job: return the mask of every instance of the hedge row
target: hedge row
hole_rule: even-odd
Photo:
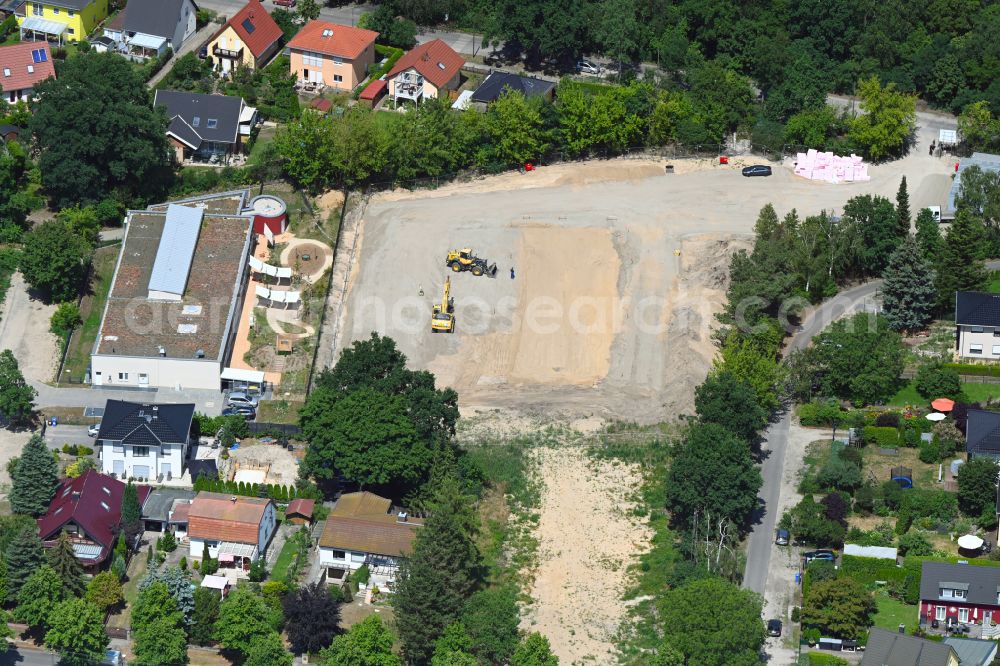
[[[950,363],[945,363],[943,368],[954,370],[962,375],[989,376],[1000,376],[1000,367],[994,365],[990,365]]]
[[[205,491],[252,497],[259,497],[264,496],[279,501],[284,501],[295,499],[299,493],[296,487],[277,484],[248,484],[244,482],[224,481],[200,476],[194,483],[194,491]]]
[[[379,79],[391,69],[402,56],[405,52],[401,49],[389,46],[375,44],[376,53],[388,59],[385,63],[374,68],[369,75],[369,81],[373,81]]]
[[[899,444],[899,430],[895,428],[891,427],[865,426],[863,430],[863,439],[866,444],[873,444],[882,448],[896,448]]]

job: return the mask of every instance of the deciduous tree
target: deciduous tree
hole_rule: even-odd
[[[241,587],[231,593],[221,604],[215,632],[215,636],[222,646],[245,658],[250,655],[254,641],[275,632],[282,622],[280,609],[276,612],[259,596],[249,589]]]
[[[162,582],[166,586],[172,597],[176,601],[178,609],[183,616],[185,625],[189,625],[194,609],[194,603],[193,592],[191,588],[191,578],[189,572],[183,571],[178,567],[156,568],[147,573],[139,583],[140,592],[153,584]]]
[[[103,611],[116,606],[123,601],[123,593],[121,584],[117,576],[112,571],[105,571],[97,574],[93,577],[87,587],[86,599]]]
[[[327,647],[339,631],[340,613],[340,603],[333,598],[328,587],[320,583],[315,583],[298,589],[285,596],[283,605],[287,626],[288,639],[294,652],[314,654]]]
[[[133,635],[133,647],[136,663],[141,666],[180,665],[188,663],[187,646],[187,638],[183,626],[183,619],[178,611],[168,615],[154,618],[136,628]]]
[[[515,590],[507,585],[478,591],[471,596],[466,602],[461,621],[471,640],[469,651],[482,663],[491,664],[505,664],[510,661],[519,643],[519,616]]]
[[[76,299],[89,267],[92,245],[76,234],[62,221],[57,219],[44,222],[26,234],[21,258],[20,269],[27,283],[44,297],[56,302]]]
[[[30,417],[34,409],[34,400],[37,394],[34,388],[28,384],[20,370],[17,360],[9,349],[5,349],[0,354],[0,424],[4,425],[21,423]],[[16,512],[21,512],[16,509],[11,508]]]
[[[402,666],[402,660],[392,652],[393,636],[389,629],[383,625],[378,615],[371,615],[363,621],[353,626],[345,633],[335,638],[330,646],[320,653],[320,666]]]
[[[552,652],[550,644],[547,638],[538,632],[532,632],[526,636],[518,646],[511,660],[511,666],[558,666],[559,660]]]
[[[820,581],[810,585],[804,597],[800,618],[803,626],[816,626],[826,635],[847,639],[857,639],[870,625],[870,619],[875,610],[875,602],[871,593],[861,583],[849,577],[826,581]]]
[[[815,352],[813,357],[820,374],[820,383],[824,394],[834,396],[861,404],[872,404],[886,400],[895,393],[899,377],[903,369],[905,352],[900,336],[891,330],[885,317],[862,312],[835,322],[814,339]]]
[[[96,606],[82,599],[74,598],[59,602],[53,609],[49,617],[49,629],[45,636],[45,644],[49,649],[59,653],[63,664],[70,666],[87,666],[104,658],[109,642],[101,612]]]
[[[750,385],[737,379],[727,372],[712,373],[695,391],[695,411],[702,423],[715,423],[722,426],[747,443],[754,443],[767,423],[768,415],[765,409],[758,404],[756,394]]]
[[[915,105],[916,97],[899,91],[892,82],[883,87],[876,76],[858,82],[858,95],[861,99],[861,108],[863,112],[851,122],[849,137],[870,159],[877,160],[902,153],[915,126]]]
[[[719,578],[709,578],[690,582],[665,594],[659,604],[660,616],[665,642],[681,653],[689,663],[704,666],[752,666],[759,663],[759,652],[765,640],[765,627],[761,618],[762,601],[759,595]]]
[[[219,615],[220,599],[219,594],[214,590],[207,588],[199,587],[194,593],[194,609],[190,631],[190,637],[193,643],[200,645],[208,645],[213,639],[215,625]]]
[[[30,128],[40,153],[39,163],[44,186],[57,206],[100,201],[116,190],[127,200],[135,196],[157,194],[157,184],[163,183],[169,165],[165,115],[153,107],[151,93],[138,70],[129,62],[112,53],[98,53],[91,51],[62,62],[58,78],[52,77],[36,86]]]
[[[293,656],[286,648],[279,633],[273,630],[268,633],[253,638],[250,642],[247,654],[242,666],[293,666]]]
[[[991,459],[977,457],[959,468],[957,478],[959,507],[965,515],[977,518],[983,515],[988,508],[995,507],[997,490],[997,480],[1000,469],[995,461]]]
[[[855,267],[861,274],[877,276],[882,274],[892,254],[898,247],[900,240],[898,233],[898,218],[891,202],[883,197],[868,195],[861,195],[850,199],[844,207],[844,214],[842,223],[851,229],[851,234],[857,239]]]
[[[13,480],[10,496],[11,509],[17,513],[39,516],[47,511],[58,484],[58,465],[42,437],[34,434],[23,447],[19,462]]]
[[[922,364],[918,369],[915,380],[915,386],[919,394],[926,399],[932,400],[941,397],[956,399],[960,398],[962,393],[961,379],[957,371],[945,367],[941,361],[935,361]]]
[[[491,159],[497,164],[504,166],[518,165],[537,160],[545,154],[550,146],[549,132],[542,113],[542,101],[537,98],[526,99],[522,93],[508,90],[489,106],[485,117],[484,124],[490,143]]]
[[[697,513],[702,519],[714,522],[727,518],[740,528],[745,525],[757,502],[757,495],[762,483],[760,472],[752,459],[748,445],[723,427],[713,423],[693,425],[689,428],[672,464],[667,485],[667,506],[674,524],[687,527]]]
[[[43,632],[48,628],[48,619],[55,605],[66,597],[58,574],[49,565],[42,565],[31,574],[20,589],[17,596],[17,606],[14,612],[15,619]]]

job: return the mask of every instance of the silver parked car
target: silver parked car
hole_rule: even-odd
[[[227,399],[227,405],[242,406],[246,405],[256,408],[258,401],[258,397],[244,392],[231,392]]]

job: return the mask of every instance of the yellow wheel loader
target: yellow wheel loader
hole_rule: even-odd
[[[464,248],[460,250],[450,250],[447,255],[446,264],[453,272],[459,272],[468,271],[477,276],[487,275],[489,277],[495,277],[497,270],[496,264],[474,255],[471,248]]]
[[[450,275],[444,283],[443,295],[441,303],[434,303],[431,324],[432,332],[436,333],[441,332],[454,333],[454,303],[452,298],[450,298]]]

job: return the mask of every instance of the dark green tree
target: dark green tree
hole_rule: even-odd
[[[900,239],[898,232],[898,218],[892,203],[883,197],[868,195],[861,195],[853,198],[844,205],[843,223],[853,229],[858,239],[857,259],[855,263],[855,271],[865,275],[881,275],[888,263],[890,257],[898,246]]]
[[[123,595],[122,586],[117,575],[111,571],[105,571],[95,575],[88,584],[86,595],[86,599],[94,604],[104,611],[116,606],[123,601]]]
[[[104,658],[109,641],[104,625],[103,615],[97,607],[83,599],[71,598],[56,604],[49,616],[49,628],[45,636],[45,646],[61,655],[61,663],[67,666],[88,666]]]
[[[254,640],[276,632],[282,620],[280,608],[276,610],[266,603],[264,599],[249,588],[239,587],[221,603],[215,630],[215,637],[224,648],[244,658],[250,655]]]
[[[139,71],[129,62],[112,53],[98,53],[91,51],[62,62],[58,78],[52,77],[36,86],[30,128],[40,153],[39,164],[44,186],[58,207],[85,202],[97,202],[117,191],[125,202],[138,195],[156,194],[154,185],[162,181],[169,163],[166,135],[167,118],[162,111],[152,107],[152,95]]]
[[[188,663],[187,647],[187,639],[179,612],[171,615],[155,618],[134,630],[133,637],[133,650],[135,657],[135,663],[141,666],[180,665]]]
[[[924,330],[932,320],[937,298],[935,283],[936,275],[930,263],[923,257],[916,239],[908,234],[894,253],[890,256],[888,265],[883,273],[883,301],[884,315],[893,330],[910,332]]]
[[[922,364],[918,369],[915,380],[915,385],[919,394],[926,399],[931,400],[941,397],[951,398],[956,400],[962,397],[962,387],[960,375],[954,369],[946,368],[941,360]]]
[[[906,178],[904,174],[901,180],[896,196],[896,210],[898,221],[898,233],[899,237],[904,238],[910,234],[911,228],[911,216]]]
[[[918,213],[915,224],[916,230],[916,239],[924,259],[934,265],[939,261],[943,240],[940,231],[939,223],[935,220],[933,212],[928,208],[923,208]]]
[[[6,562],[4,559],[2,550],[0,552],[0,606],[6,603],[8,596],[8,576]]]
[[[425,526],[417,532],[412,555],[401,565],[394,602],[397,627],[407,658],[417,661],[427,661],[431,656],[435,640],[441,635],[446,627],[459,619],[466,601],[481,583],[481,560],[475,541],[475,525],[468,498],[461,493],[457,479],[450,475],[438,476]]]
[[[508,586],[480,590],[473,594],[466,602],[461,622],[467,632],[471,642],[469,650],[478,659],[479,663],[492,664],[505,664],[510,661],[519,643],[519,615],[517,606],[516,591]]]
[[[994,171],[982,169],[979,165],[973,165],[962,171],[959,193],[956,199],[956,207],[960,210],[966,210],[977,218],[981,218],[986,227],[994,231],[1000,228],[1000,174]]]
[[[192,642],[198,645],[208,645],[213,640],[214,628],[219,614],[220,598],[216,591],[208,588],[199,587],[194,593],[194,610],[189,634]]]
[[[692,425],[679,447],[670,470],[667,488],[667,506],[675,525],[686,527],[695,519],[712,522],[729,519],[742,530],[757,504],[757,494],[762,484],[760,472],[752,459],[748,445],[720,425],[710,423]]]
[[[695,410],[702,423],[715,423],[722,426],[747,443],[754,443],[767,423],[768,415],[765,409],[758,404],[756,394],[750,385],[737,379],[727,372],[712,373],[695,391]]]
[[[853,639],[862,635],[870,625],[870,619],[876,608],[875,602],[870,591],[863,584],[852,578],[847,577],[818,582],[810,585],[804,597],[800,616],[803,627],[813,626],[819,628],[824,635],[831,635],[838,638]]]
[[[276,630],[253,638],[250,642],[246,657],[243,666],[292,666],[294,659],[293,655],[286,649],[281,636]]]
[[[133,544],[140,533],[142,529],[141,520],[141,506],[139,505],[137,489],[133,483],[129,481],[125,489],[122,497],[121,516],[120,522],[122,531],[125,533],[127,542]]]
[[[8,599],[16,599],[21,588],[30,575],[40,566],[44,563],[43,546],[37,534],[37,528],[33,524],[18,528],[6,549],[4,556],[7,568],[8,584]]]
[[[14,475],[10,497],[11,509],[16,513],[39,516],[47,511],[58,485],[58,466],[42,437],[34,434],[24,446]]]
[[[901,337],[890,329],[886,317],[866,313],[857,313],[851,317],[835,322],[814,339],[814,351],[812,357],[820,374],[820,382],[823,393],[860,404],[872,404],[885,401],[895,393],[900,375],[903,369],[905,352]]]
[[[327,586],[320,583],[315,583],[300,588],[285,596],[283,603],[289,641],[294,652],[314,654],[327,647],[339,632],[340,614],[340,603],[333,596]]]
[[[152,569],[139,582],[139,590],[141,591],[152,585],[159,583],[165,584],[169,592],[175,601],[178,609],[181,613],[186,626],[190,624],[194,609],[194,600],[190,574],[176,566]]]
[[[762,617],[762,598],[749,590],[744,590],[719,577],[693,581],[666,593],[659,604],[660,616],[665,642],[681,653],[689,663],[704,666],[752,666],[759,663],[759,652],[765,640],[765,629]]]
[[[995,460],[977,457],[960,467],[957,477],[959,509],[968,516],[979,518],[988,509],[995,507],[997,491],[997,481],[1000,470]]]
[[[956,291],[979,291],[984,288],[988,276],[980,256],[980,247],[984,235],[981,221],[967,211],[959,210],[947,233],[941,250],[937,273],[938,302],[942,309],[948,310],[954,307]]]
[[[0,354],[0,425],[19,424],[30,418],[34,410],[34,400],[37,394],[34,388],[27,383],[11,350],[5,349]]]
[[[76,557],[72,542],[64,531],[59,536],[54,547],[48,549],[46,555],[49,565],[57,573],[67,595],[82,597],[86,589],[83,577],[84,571]]]
[[[88,270],[92,248],[88,241],[75,234],[64,221],[57,219],[44,222],[25,236],[20,268],[26,282],[46,298],[55,301],[73,300],[77,297]]]

